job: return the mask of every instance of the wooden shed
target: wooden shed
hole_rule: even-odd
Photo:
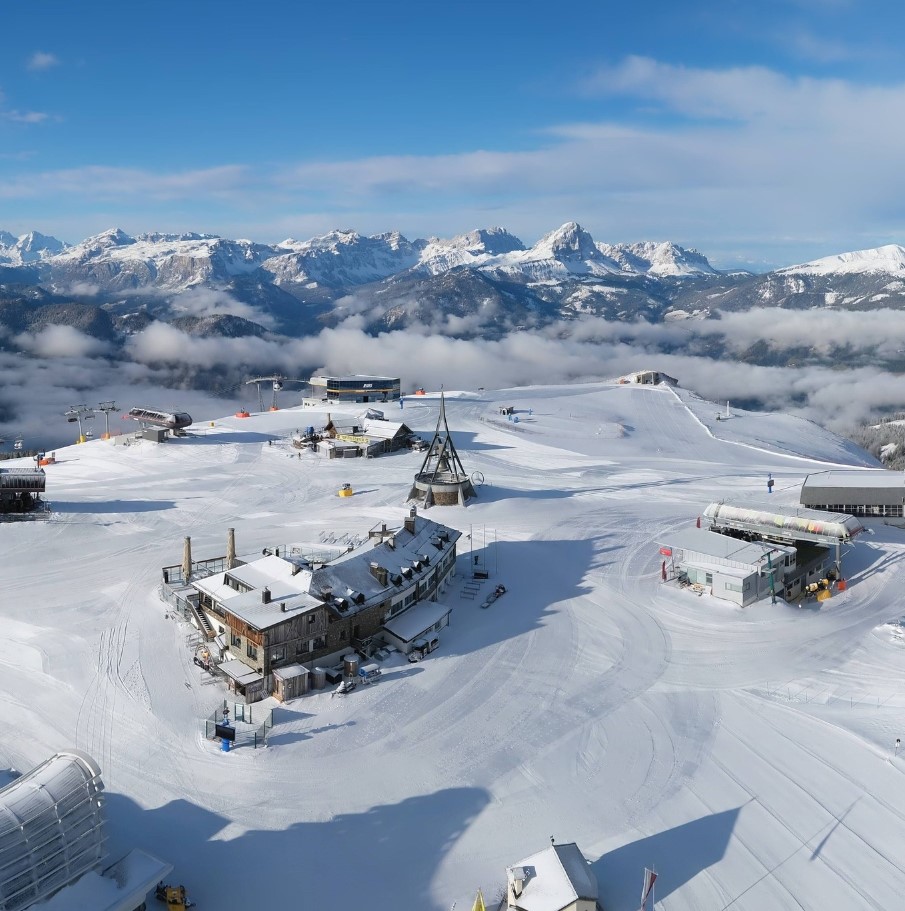
[[[309,672],[305,667],[299,664],[295,664],[272,670],[273,683],[273,696],[282,702],[289,701],[308,692],[308,680]]]

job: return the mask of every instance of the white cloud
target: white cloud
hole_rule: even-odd
[[[533,149],[471,150],[460,154],[364,156],[356,159],[308,161],[281,167],[228,164],[168,173],[103,165],[38,173],[21,170],[0,179],[0,198],[84,202],[92,213],[101,199],[109,211],[125,199],[130,220],[160,217],[157,202],[179,200],[184,211],[217,203],[222,223],[205,226],[225,234],[247,234],[249,213],[274,242],[289,233],[305,236],[350,223],[367,232],[397,228],[410,235],[447,234],[489,224],[502,224],[528,242],[566,220],[578,220],[602,242],[667,239],[700,249],[718,265],[778,265],[899,240],[905,227],[905,176],[898,151],[905,145],[905,83],[867,85],[834,78],[794,77],[760,66],[709,69],[670,64],[644,57],[632,57],[598,70],[583,86],[588,104],[600,109],[584,122],[558,123],[537,135]]]
[[[60,65],[61,62],[57,56],[52,53],[41,51],[35,51],[28,60],[26,65],[28,70],[33,71],[44,71]]]
[[[49,118],[48,114],[43,112],[29,111],[7,110],[9,111],[0,111],[0,118],[8,120],[12,122],[26,124],[35,124],[44,122]]]
[[[105,354],[110,348],[106,342],[85,334],[72,326],[64,325],[50,325],[35,333],[22,333],[14,337],[15,343],[30,353],[40,358],[68,357],[81,358]]]

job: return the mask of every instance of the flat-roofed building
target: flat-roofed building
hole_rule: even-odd
[[[309,381],[314,397],[320,398],[329,403],[334,402],[372,403],[376,402],[399,401],[401,394],[401,379],[368,375],[349,375],[347,376],[312,376]]]
[[[703,586],[714,596],[737,604],[743,607],[771,594],[783,595],[785,577],[792,575],[796,568],[796,549],[792,546],[763,541],[747,541],[728,535],[702,529],[693,528],[678,531],[661,543],[660,553],[671,561],[676,575],[687,579],[690,584]]]
[[[905,473],[881,469],[864,469],[860,470],[830,470],[809,474],[803,483],[800,498],[801,504],[806,507],[864,517],[892,517],[901,518],[905,513]]]

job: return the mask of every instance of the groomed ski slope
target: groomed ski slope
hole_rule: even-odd
[[[439,650],[417,665],[389,660],[378,684],[335,699],[326,691],[277,707],[267,749],[224,752],[202,737],[203,720],[227,695],[194,667],[185,634],[156,595],[161,566],[181,562],[183,537],[190,534],[196,560],[225,553],[226,527],[235,527],[239,555],[251,558],[268,545],[318,541],[324,531],[364,535],[376,522],[401,523],[410,482],[424,455],[406,452],[371,460],[328,460],[290,450],[286,434],[326,418],[308,408],[198,424],[186,439],[124,446],[102,441],[61,449],[47,471],[51,521],[1,525],[0,680],[6,727],[0,764],[26,770],[67,745],[85,749],[100,763],[106,787],[112,857],[139,846],[171,862],[199,908],[226,911],[355,905],[378,911],[469,907],[478,886],[492,902],[504,883],[505,867],[557,841],[576,841],[593,865],[606,911],[636,911],[644,865],[657,867],[657,907],[673,911],[839,911],[899,907],[905,876],[905,753],[894,754],[895,737],[905,735],[905,641],[897,637],[905,532],[877,522],[844,559],[850,587],[818,608],[761,602],[744,610],[661,583],[658,542],[694,520],[713,499],[765,496],[768,472],[776,479],[774,502],[795,504],[806,473],[835,465],[873,465],[860,450],[809,423],[785,416],[737,412],[717,423],[720,407],[666,387],[593,385],[450,394],[448,420],[465,467],[487,479],[468,508],[435,506],[429,516],[463,531],[458,580],[446,598],[454,609]],[[488,609],[458,595],[475,553],[508,592]],[[383,408],[428,438],[436,423],[439,402],[430,396]],[[499,405],[514,405],[518,424],[499,415]],[[356,490],[350,499],[335,496],[344,481]]]

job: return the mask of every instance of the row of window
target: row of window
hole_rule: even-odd
[[[864,517],[874,516],[879,517],[896,517],[901,518],[905,514],[903,504],[887,505],[854,504],[828,504],[810,506],[810,508]]]

